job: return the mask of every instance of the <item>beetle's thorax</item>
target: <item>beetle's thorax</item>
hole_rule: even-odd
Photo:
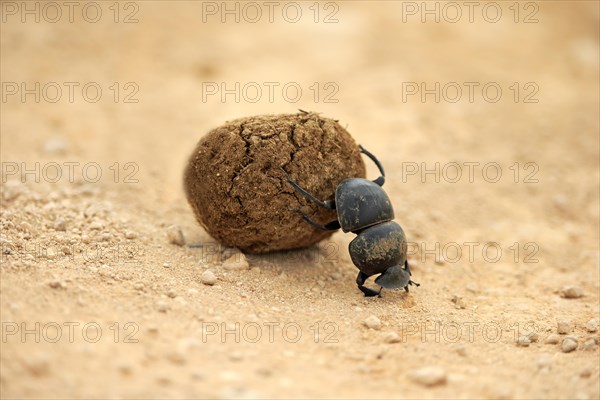
[[[368,227],[394,219],[394,212],[389,198],[383,189],[373,182],[366,179],[358,178],[352,178],[342,181],[336,190],[335,198],[336,202],[336,208],[341,228],[345,232],[358,232]]]

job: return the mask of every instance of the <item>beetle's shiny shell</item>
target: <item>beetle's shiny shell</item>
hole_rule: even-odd
[[[335,198],[336,204],[336,208],[341,228],[344,232],[355,232],[374,225],[394,219],[394,212],[389,198],[383,189],[378,185],[370,180],[359,178],[352,178],[342,181],[336,190]]]
[[[372,275],[382,273],[389,268],[393,266],[402,266],[406,260],[407,244],[404,232],[399,224],[393,221],[390,221],[372,226],[359,233],[357,237],[352,240],[349,245],[349,252],[353,262],[360,270],[368,275]]]

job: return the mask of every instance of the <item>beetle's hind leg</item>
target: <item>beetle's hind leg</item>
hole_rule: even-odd
[[[319,224],[314,221],[307,215],[298,209],[293,210],[299,212],[302,216],[304,220],[314,227],[318,229],[329,231],[332,231],[340,229],[340,224],[338,220],[335,220],[328,223],[324,225]]]
[[[370,288],[364,286],[365,281],[370,277],[366,274],[362,272],[359,272],[356,281],[357,284],[359,289],[364,293],[365,297],[367,297],[380,296],[380,294],[382,289],[381,287],[378,292]]]
[[[411,280],[409,280],[408,285],[404,288],[407,293],[409,291],[408,286],[409,285],[414,285],[418,287],[420,286],[420,284]],[[409,266],[409,265],[407,260],[405,260],[405,270],[408,272],[409,276],[413,274],[411,272]]]
[[[334,200],[327,200],[323,201],[317,198],[313,195],[298,185],[294,180],[290,178],[286,171],[282,167],[281,169],[286,176],[287,180],[294,188],[298,192],[310,200],[316,203],[322,207],[333,210],[336,208]]]
[[[382,186],[385,182],[385,174],[384,169],[380,161],[370,152],[360,145],[359,144],[359,148],[361,152],[367,156],[375,163],[378,168],[380,173],[380,177],[379,177],[373,181],[375,183],[380,186]]]

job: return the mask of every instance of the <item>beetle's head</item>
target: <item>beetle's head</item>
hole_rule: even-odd
[[[399,266],[393,266],[384,271],[380,276],[375,279],[375,283],[387,289],[399,289],[404,288],[408,286],[410,281],[410,275],[408,271],[403,268]]]

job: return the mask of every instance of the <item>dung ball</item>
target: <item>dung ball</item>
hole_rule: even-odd
[[[302,187],[321,200],[333,199],[336,187],[345,179],[355,177],[365,177],[365,166],[358,146],[349,133],[335,120],[323,117],[315,113],[302,112],[295,114],[265,115],[236,119],[214,129],[199,141],[189,160],[184,173],[184,188],[189,203],[198,221],[210,235],[226,246],[234,246],[249,254],[308,247],[330,236],[332,232],[318,230],[308,224],[295,209],[300,209],[318,223],[325,224],[338,218],[335,211],[322,208],[299,193],[287,182],[286,173]]]

